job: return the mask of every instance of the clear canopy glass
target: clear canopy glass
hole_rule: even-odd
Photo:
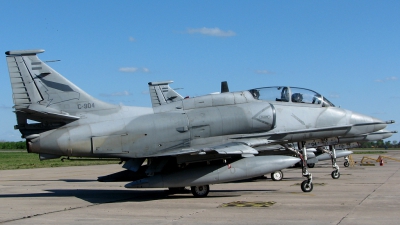
[[[249,90],[249,91],[255,99],[270,101],[288,102],[299,103],[311,104],[320,105],[323,107],[334,107],[334,105],[327,99],[318,93],[314,91],[307,89],[295,87],[276,86],[274,87],[269,87],[257,88]]]

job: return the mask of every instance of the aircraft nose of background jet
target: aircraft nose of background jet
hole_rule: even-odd
[[[393,121],[388,121],[386,122],[376,118],[358,113],[352,112],[352,114],[350,118],[350,124],[354,125],[352,128],[350,133],[357,132],[353,134],[361,134],[373,132],[381,130],[385,128],[386,128],[387,124],[395,122]]]
[[[395,133],[397,133],[397,131],[382,130],[382,132],[384,132],[382,135],[382,139],[385,139],[390,137]]]

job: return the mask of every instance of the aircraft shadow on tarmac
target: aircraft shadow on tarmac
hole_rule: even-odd
[[[33,181],[40,182],[57,181],[61,181],[75,183],[92,182],[96,182],[97,184],[97,180],[91,179],[59,179],[53,180],[49,179],[46,179],[42,180],[7,180],[10,181],[18,181],[25,182],[29,181],[29,182]]]
[[[0,198],[41,198],[50,197],[48,198],[57,197],[75,197],[94,204],[100,204],[118,202],[140,202],[157,200],[164,199],[182,199],[193,198],[189,190],[185,193],[176,193],[172,194],[167,190],[107,190],[85,189],[51,189],[47,190],[43,190],[49,193],[35,193],[13,194],[0,194]],[[275,190],[265,190],[212,190],[207,198],[213,198],[236,197],[241,196],[241,192],[266,192],[277,191]]]

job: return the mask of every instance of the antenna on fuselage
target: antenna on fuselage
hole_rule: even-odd
[[[229,89],[227,81],[223,81],[222,83],[221,81],[221,93],[229,92]]]

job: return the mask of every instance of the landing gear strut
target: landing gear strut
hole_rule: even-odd
[[[302,143],[298,142],[298,145],[299,149],[302,149],[302,154],[299,154],[300,158],[302,161],[302,176],[307,178],[307,180],[304,180],[301,184],[301,188],[303,192],[310,192],[313,190],[312,175],[307,169],[307,154],[305,145]]]
[[[332,164],[332,167],[336,170],[332,171],[331,176],[334,179],[338,179],[340,176],[339,167],[336,163],[336,153],[335,149],[333,145],[329,145],[329,148],[331,152],[330,152]]]

